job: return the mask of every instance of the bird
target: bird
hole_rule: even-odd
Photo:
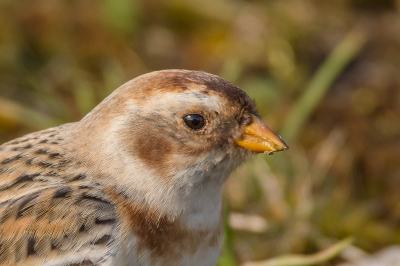
[[[220,253],[223,231],[222,202],[222,186],[232,171],[254,154],[261,153],[269,154],[288,149],[286,143],[262,122],[252,99],[240,88],[220,77],[201,71],[173,69],[151,72],[132,79],[114,91],[80,121],[32,133],[0,145],[0,265],[92,266],[165,265],[216,265]]]

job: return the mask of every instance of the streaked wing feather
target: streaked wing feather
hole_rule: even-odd
[[[115,251],[115,241],[117,226],[117,218],[114,205],[107,197],[101,187],[97,185],[80,170],[79,163],[73,158],[68,158],[67,153],[59,143],[63,141],[59,134],[61,127],[31,134],[0,146],[0,265],[102,265]]]

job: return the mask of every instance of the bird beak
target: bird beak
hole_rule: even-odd
[[[251,115],[253,120],[251,124],[245,127],[242,134],[241,139],[236,140],[236,144],[254,152],[261,153],[271,154],[276,151],[281,151],[289,149],[289,148],[283,140],[262,122],[259,118],[254,115]]]

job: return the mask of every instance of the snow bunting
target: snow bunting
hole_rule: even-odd
[[[68,124],[27,135],[0,146],[0,265],[70,265],[139,265],[143,266],[152,265],[215,265],[219,256],[223,231],[222,211],[222,185],[233,170],[252,154],[261,152],[270,153],[287,149],[287,145],[260,120],[253,102],[245,92],[220,77],[199,71],[175,70],[166,70],[146,74],[127,82],[115,91],[79,122]]]

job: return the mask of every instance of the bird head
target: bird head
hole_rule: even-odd
[[[263,152],[269,154],[289,148],[279,136],[272,132],[260,119],[254,103],[245,92],[233,84],[217,76],[199,71],[177,70],[165,70],[146,74],[134,79],[120,87],[82,121],[83,124],[90,122],[97,125],[100,118],[105,129],[99,130],[107,139],[101,145],[112,161],[119,153],[120,167],[129,169],[141,177],[131,177],[136,187],[140,181],[145,186],[153,183],[160,184],[177,184],[181,187],[191,187],[208,182],[222,184],[233,170],[252,154]],[[162,180],[161,183],[153,179]]]

